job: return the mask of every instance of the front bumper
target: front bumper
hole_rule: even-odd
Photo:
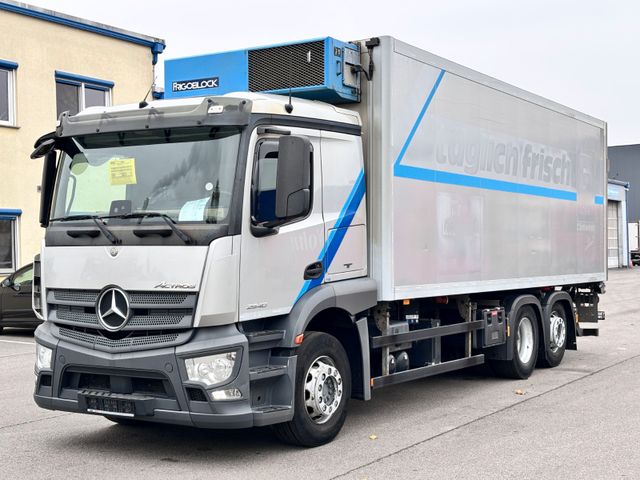
[[[130,404],[136,404],[135,415],[136,420],[209,428],[244,428],[288,421],[293,415],[292,402],[281,402],[276,406],[271,404],[271,399],[292,397],[295,368],[295,357],[283,357],[281,361],[283,366],[281,378],[258,379],[251,368],[249,341],[234,325],[195,329],[189,342],[179,346],[123,353],[107,353],[60,340],[54,334],[56,327],[50,322],[45,322],[35,331],[36,342],[53,349],[51,370],[38,371],[34,395],[35,402],[42,408],[92,414],[87,407],[88,394],[126,401]],[[210,388],[188,380],[183,358],[226,351],[234,349],[240,350],[234,372],[227,383]],[[230,401],[212,401],[210,394],[213,390],[238,388],[243,398]],[[253,352],[254,363],[267,352],[257,356]]]

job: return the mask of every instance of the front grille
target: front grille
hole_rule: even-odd
[[[123,330],[134,330],[140,327],[187,326],[191,325],[191,316],[192,312],[189,310],[154,310],[152,314],[134,314]],[[97,327],[100,326],[96,312],[87,312],[85,308],[60,305],[55,310],[56,318],[51,319],[60,323],[73,324],[78,324]]]
[[[119,350],[131,350],[178,344],[185,335],[181,334],[192,327],[197,298],[197,293],[193,292],[136,291],[128,292],[131,315],[130,319],[117,335],[109,334],[102,326],[98,318],[96,304],[101,291],[95,290],[50,289],[47,293],[48,319],[58,326],[60,336],[70,341],[97,349],[108,351]]]
[[[57,313],[57,319],[60,320],[71,323],[77,323],[91,325],[98,325],[98,316],[94,313],[86,313],[84,308],[77,308],[66,306],[61,305],[56,309]]]
[[[157,331],[137,332],[131,332],[122,338],[108,338],[105,331],[90,329],[68,328],[57,324],[60,337],[64,338],[74,343],[82,345],[99,350],[112,351],[122,351],[139,350],[177,345],[185,342],[190,335],[191,330],[174,332]]]
[[[135,291],[128,293],[132,312],[132,316],[123,330],[139,330],[155,328],[186,328],[191,327],[196,304],[197,294],[189,292],[143,292]],[[72,290],[65,290],[52,290],[48,292],[49,320],[61,324],[100,328],[96,308],[96,304],[100,291]]]
[[[249,90],[255,92],[324,85],[325,81],[324,73],[325,67],[324,40],[248,51],[248,66]]]
[[[184,318],[191,315],[191,312],[187,311],[182,311],[170,312],[163,313],[157,311],[155,315],[133,316],[127,325],[132,326],[162,326],[177,325],[182,322]]]
[[[194,293],[178,292],[140,292],[134,291],[129,293],[130,304],[138,306],[173,305],[182,305],[191,297],[196,295]],[[62,304],[96,304],[100,291],[74,290],[57,290],[52,290],[54,302]]]
[[[179,305],[185,302],[186,299],[193,294],[176,292],[130,292],[130,300],[132,304],[145,305],[155,305],[159,304],[166,305]]]
[[[54,290],[53,293],[54,299],[61,302],[84,303],[96,303],[99,292],[97,291],[69,290]]]

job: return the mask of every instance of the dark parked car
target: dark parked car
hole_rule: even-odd
[[[32,295],[33,263],[23,267],[5,279],[0,284],[0,334],[4,327],[13,327],[34,328],[42,322],[35,315],[32,309]]]

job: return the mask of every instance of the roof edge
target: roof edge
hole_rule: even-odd
[[[90,32],[149,47],[155,55],[162,52],[166,45],[164,39],[157,38],[122,29],[115,27],[47,9],[12,0],[2,0],[0,3],[0,11],[6,11],[31,17],[42,20],[47,21]]]

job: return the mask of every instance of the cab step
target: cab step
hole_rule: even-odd
[[[250,367],[250,381],[252,382],[265,379],[279,376],[283,375],[287,373],[288,365],[261,365],[261,366]]]
[[[289,421],[293,416],[293,409],[291,406],[281,405],[268,405],[270,406],[254,407],[252,411],[253,414],[254,426],[261,426],[284,422]]]
[[[249,344],[249,350],[260,350],[277,347],[285,336],[285,330],[263,330],[261,331],[244,332]]]

